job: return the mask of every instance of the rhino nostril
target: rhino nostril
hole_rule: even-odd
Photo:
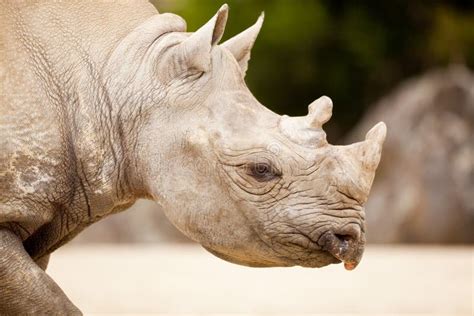
[[[356,238],[354,236],[346,234],[334,234],[337,239],[342,243],[343,243],[355,240]]]

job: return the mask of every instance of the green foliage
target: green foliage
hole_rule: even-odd
[[[238,33],[254,23],[261,11],[266,12],[266,21],[255,46],[246,81],[252,91],[262,103],[277,112],[292,115],[305,115],[309,103],[320,95],[326,94],[333,99],[335,106],[333,119],[328,125],[330,136],[341,136],[352,127],[367,109],[369,105],[388,92],[400,81],[434,67],[456,62],[466,63],[470,67],[474,67],[474,3],[470,1],[421,1],[399,0],[388,1],[294,0],[227,0],[231,9],[225,39]],[[209,19],[224,1],[200,0],[177,0],[173,1],[157,1],[156,5],[161,12],[171,11],[184,17],[188,23],[188,30],[194,31]]]

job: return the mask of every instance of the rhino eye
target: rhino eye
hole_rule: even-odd
[[[247,173],[258,181],[262,182],[266,181],[270,181],[280,176],[281,174],[271,165],[267,163],[252,163],[247,166]]]
[[[205,73],[205,72],[195,69],[193,69],[189,71],[188,72],[185,76],[185,80],[194,81],[200,79]]]

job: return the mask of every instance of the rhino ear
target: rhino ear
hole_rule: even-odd
[[[211,64],[211,49],[219,42],[223,35],[228,15],[228,5],[224,4],[212,18],[203,26],[198,30],[190,35],[183,43],[184,56],[187,62],[189,62],[189,67],[198,69],[204,71],[209,71]]]
[[[263,23],[264,19],[264,15],[263,11],[255,24],[246,30],[223,43],[222,46],[230,51],[233,55],[239,64],[245,76],[248,66],[248,62],[251,56],[251,50],[259,33]]]

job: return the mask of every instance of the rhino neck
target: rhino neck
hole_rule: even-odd
[[[138,182],[133,175],[134,161],[128,153],[133,150],[135,132],[139,123],[132,115],[137,113],[134,103],[126,101],[127,97],[119,98],[112,93],[111,76],[104,76],[104,66],[118,43],[134,28],[156,12],[151,5],[136,1],[101,1],[97,2],[63,1],[4,1],[0,3],[2,33],[0,44],[3,48],[0,66],[12,79],[2,81],[3,91],[9,91],[8,95],[0,96],[1,105],[12,104],[10,116],[22,134],[31,135],[35,137],[18,137],[12,132],[11,143],[20,142],[20,146],[5,146],[7,158],[14,152],[21,154],[25,162],[18,169],[18,174],[25,174],[30,169],[38,170],[38,177],[45,180],[34,185],[25,199],[22,187],[17,187],[14,182],[6,182],[7,192],[16,202],[10,206],[19,217],[18,223],[22,223],[21,236],[29,241],[24,245],[32,257],[38,258],[54,250],[89,224],[107,215],[120,210],[129,205],[141,194]],[[22,116],[34,118],[22,124],[16,118]],[[2,112],[10,108],[0,105]]]
[[[25,56],[25,64],[32,66],[25,75],[33,78],[32,82],[40,82],[40,87],[26,87],[36,94],[40,104],[44,105],[41,110],[51,112],[51,127],[60,131],[61,144],[56,145],[61,153],[62,167],[69,175],[61,181],[64,186],[71,186],[74,192],[80,192],[90,214],[83,218],[100,218],[118,206],[128,204],[140,195],[139,186],[131,175],[134,163],[128,153],[133,149],[135,136],[138,123],[136,116],[139,111],[128,95],[113,95],[117,88],[110,75],[104,75],[104,69],[118,44],[138,25],[157,12],[147,1],[81,2],[49,1],[39,3],[27,2],[12,2],[7,9],[14,24],[19,26],[15,29]]]

